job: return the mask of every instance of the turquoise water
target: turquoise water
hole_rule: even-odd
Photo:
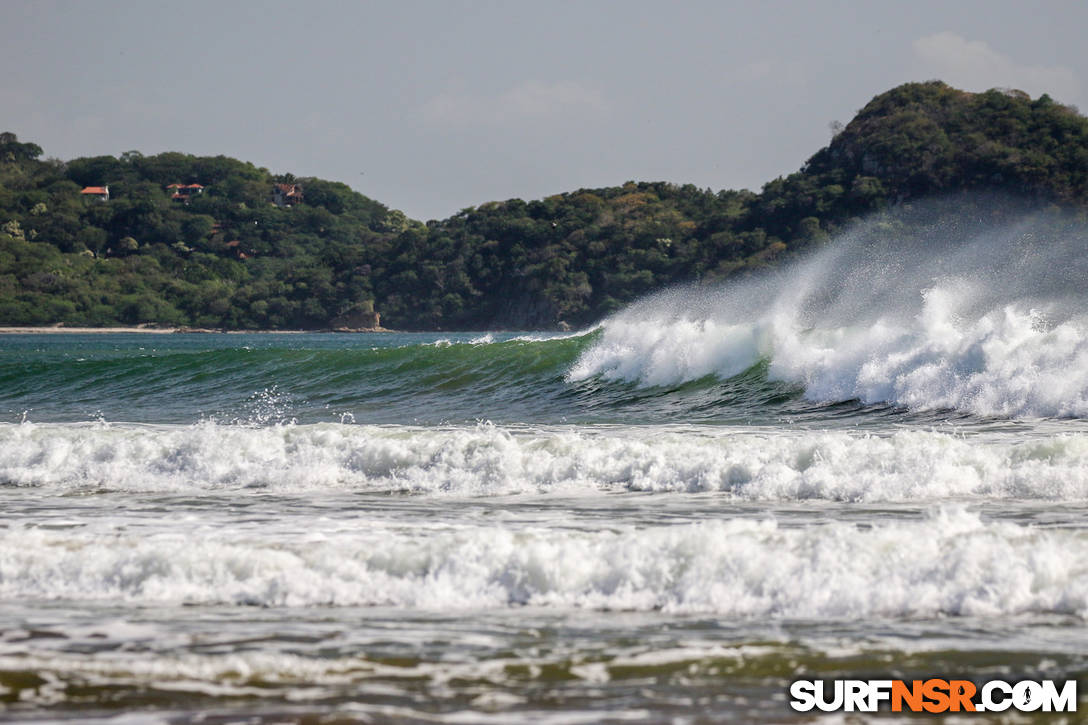
[[[12,336],[0,351],[0,405],[17,421],[26,409],[31,419],[74,422],[98,418],[136,422],[190,423],[202,419],[235,422],[337,422],[348,413],[360,422],[433,424],[484,421],[511,423],[625,423],[694,417],[711,422],[749,418],[764,422],[770,414],[804,414],[809,408],[792,385],[762,381],[758,366],[737,381],[707,379],[645,389],[633,384],[566,380],[571,365],[598,335],[589,333],[560,338],[537,333],[449,334],[244,334]]]
[[[725,380],[712,374],[660,384],[594,378],[571,380],[571,367],[603,337],[599,329],[566,336],[527,332],[478,333],[274,334],[77,334],[9,335],[0,340],[0,408],[9,421],[85,422],[94,420],[188,424],[203,420],[239,424],[344,422],[429,425],[489,422],[508,424],[629,424],[675,422],[754,425],[811,424],[821,427],[855,427],[891,422],[1017,427],[1017,422],[945,409],[916,411],[882,402],[806,400],[803,385],[767,378],[768,363],[762,359]]]

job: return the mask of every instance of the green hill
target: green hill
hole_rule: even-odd
[[[335,182],[279,175],[235,159],[170,153],[147,156],[134,152],[68,161],[41,160],[42,148],[0,133],[0,325],[52,324],[104,326],[145,322],[235,329],[326,328],[379,311],[385,326],[400,329],[538,328],[589,323],[647,292],[673,283],[722,279],[764,267],[823,240],[857,217],[924,197],[966,190],[999,190],[1032,200],[1085,208],[1088,201],[1088,119],[1044,96],[1034,100],[1019,91],[962,92],[939,82],[905,84],[875,98],[797,173],[767,183],[761,192],[701,190],[691,185],[632,183],[601,189],[583,189],[534,201],[489,202],[425,225]],[[85,187],[107,187],[110,195],[86,193]]]

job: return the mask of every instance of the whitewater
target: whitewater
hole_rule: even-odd
[[[785,706],[789,682],[803,677],[1082,679],[1088,672],[1088,261],[1084,223],[1060,212],[974,199],[905,209],[870,220],[774,271],[727,283],[676,288],[648,297],[582,331],[337,334],[0,335],[0,720],[88,722],[632,722],[809,721]]]

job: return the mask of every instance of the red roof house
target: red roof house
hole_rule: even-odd
[[[102,201],[109,201],[109,187],[108,186],[90,186],[83,188],[80,194],[86,197],[93,198]]]
[[[285,184],[281,183],[273,185],[272,196],[272,202],[277,206],[283,207],[302,203],[304,198],[303,191],[301,185],[295,184]]]
[[[205,187],[197,183],[185,185],[176,183],[166,186],[167,190],[173,189],[174,191],[171,197],[173,200],[187,203],[193,195],[202,194]]]

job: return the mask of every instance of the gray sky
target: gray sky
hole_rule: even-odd
[[[0,0],[0,128],[42,145],[47,156],[65,158],[139,150],[147,154],[170,150],[234,156],[273,170],[338,180],[417,219],[441,218],[492,199],[527,198],[633,180],[663,180],[714,188],[752,188],[796,169],[830,138],[829,122],[847,122],[871,97],[905,81],[938,78],[969,91],[1011,86],[1085,108],[1088,76],[1088,2],[751,2],[432,2],[118,1]]]

